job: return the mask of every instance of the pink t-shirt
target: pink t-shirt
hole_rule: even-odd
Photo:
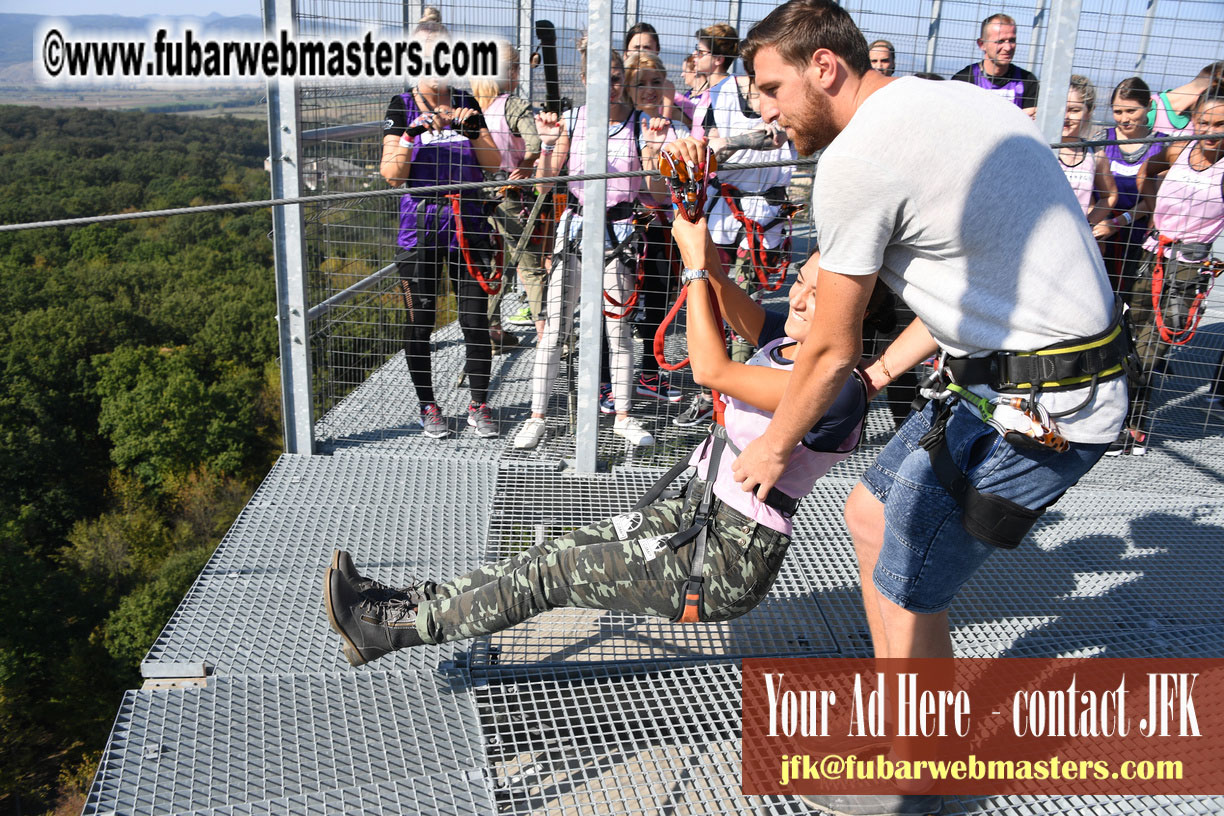
[[[505,106],[510,94],[501,94],[492,101],[484,113],[487,128],[498,150],[500,159],[499,170],[509,173],[518,168],[526,154],[524,139],[512,132],[505,116]]]
[[[1095,150],[1091,148],[1086,148],[1079,163],[1067,166],[1059,156],[1059,163],[1073,190],[1083,213],[1086,217],[1092,207],[1095,179],[1096,155]]]
[[[775,487],[790,497],[801,498],[810,493],[816,480],[853,452],[858,444],[862,429],[862,409],[857,416],[831,418],[837,426],[851,425],[852,429],[833,451],[816,451],[801,443],[794,448],[785,471]],[[790,536],[793,528],[790,519],[756,498],[755,494],[744,491],[734,477],[732,469],[736,454],[728,448],[722,452],[714,488],[715,495],[726,504],[763,525]],[[774,415],[728,396],[723,396],[725,404],[724,421],[728,438],[740,451],[763,433]],[[792,363],[774,353],[775,348],[796,342],[784,337],[764,344],[748,363],[779,369],[789,369]],[[708,479],[709,443],[695,449],[689,463],[696,467],[698,478]],[[853,378],[847,388],[862,389],[857,379]],[[866,400],[864,391],[861,404],[865,408]],[[854,406],[857,400],[851,399],[847,403]]]
[[[610,124],[612,131],[608,137],[607,165],[606,172],[623,172],[641,169],[638,147],[635,143],[634,124],[635,113],[623,122]],[[569,172],[574,175],[582,175],[584,171],[585,155],[585,141],[587,128],[586,105],[577,109],[571,131],[569,159]],[[621,177],[607,180],[605,203],[607,207],[636,199],[642,186],[642,177]],[[573,181],[569,183],[569,190],[580,203],[584,204],[583,181]]]
[[[693,121],[693,115],[696,109],[697,105],[696,101],[682,94],[675,94],[674,101],[678,109],[691,121]]]
[[[1188,164],[1193,148],[1186,148],[1168,171],[1158,193],[1153,215],[1154,233],[1144,242],[1144,249],[1154,251],[1158,244],[1157,234],[1181,241],[1199,243],[1211,243],[1219,236],[1224,226],[1224,160],[1218,160],[1211,166],[1201,171],[1195,170]]]
[[[704,125],[705,113],[709,108],[711,103],[710,89],[706,88],[692,100],[693,104],[693,110],[690,114],[692,123],[691,128],[691,135],[695,138],[701,139],[705,137]]]

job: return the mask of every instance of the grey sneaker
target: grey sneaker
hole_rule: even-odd
[[[431,403],[422,406],[420,422],[423,434],[427,437],[436,439],[447,438],[450,434],[450,430],[445,418],[436,404]]]
[[[498,426],[491,416],[490,409],[486,403],[479,404],[470,404],[468,408],[467,424],[474,429],[478,436],[485,438],[498,437]]]
[[[343,652],[350,665],[359,666],[399,649],[422,645],[424,641],[416,630],[417,604],[422,598],[415,595],[406,599],[381,602],[371,600],[357,591],[338,569],[329,567],[324,575],[324,602],[331,628],[341,636]]]
[[[674,425],[680,427],[690,427],[697,426],[713,415],[713,400],[711,394],[699,393],[693,397],[685,411],[673,420]]]

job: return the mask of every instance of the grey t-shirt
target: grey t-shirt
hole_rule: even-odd
[[[816,220],[823,269],[850,276],[876,272],[924,322],[940,346],[954,356],[980,356],[995,350],[1027,351],[1099,333],[1109,326],[1114,300],[1100,253],[1057,161],[1032,121],[1013,105],[969,84],[902,78],[874,92],[820,157],[815,176]],[[1126,413],[1126,384],[1121,378],[1100,385],[1090,404],[1059,422],[1060,430],[1071,441],[1093,443],[1113,441]],[[1044,394],[1040,401],[1053,412],[1077,406],[1089,393],[1084,390]]]

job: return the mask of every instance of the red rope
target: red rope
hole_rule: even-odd
[[[1166,247],[1176,243],[1175,239],[1160,234],[1156,250],[1151,293],[1155,322],[1161,337],[1167,343],[1178,346],[1186,345],[1193,338],[1202,317],[1200,307],[1208,295],[1207,291],[1199,292],[1194,298],[1188,311],[1187,324],[1181,331],[1172,331],[1165,325],[1162,307],[1160,303],[1164,280],[1164,252]]]
[[[687,299],[688,290],[686,285],[681,291],[675,303],[662,322],[655,334],[653,348],[655,358],[661,368],[668,371],[675,371],[689,365],[689,358],[685,357],[682,361],[674,364],[668,362],[665,357],[665,342],[667,329],[674,321],[680,310]],[[725,409],[721,394],[717,390],[711,389],[715,421],[720,425],[724,424],[723,416]],[[717,298],[711,290],[710,297],[710,304],[714,319],[716,325],[723,326],[723,321]]]
[[[469,273],[478,283],[486,294],[495,294],[500,291],[502,274],[501,263],[499,258],[494,271],[487,280],[472,259],[469,245],[464,230],[460,199],[460,193],[450,193],[445,196],[451,201],[459,247],[466,267]]]
[[[780,289],[785,280],[790,262],[791,239],[790,234],[790,224],[795,211],[791,205],[783,204],[780,210],[788,224],[786,237],[779,249],[781,261],[777,267],[771,267],[768,262],[768,250],[764,247],[765,237],[760,224],[747,216],[737,204],[736,195],[741,194],[739,190],[730,184],[722,183],[720,187],[720,194],[727,202],[732,214],[744,227],[748,243],[749,259],[762,288],[767,291],[775,291]]]

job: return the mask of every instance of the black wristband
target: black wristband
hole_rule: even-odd
[[[428,128],[427,126],[420,125],[416,126],[410,126],[405,131],[405,135],[409,137],[409,139],[414,139],[424,133]]]
[[[482,129],[486,128],[486,123],[482,114],[475,113],[471,115],[460,124],[460,133],[465,137],[471,139],[478,138]]]

